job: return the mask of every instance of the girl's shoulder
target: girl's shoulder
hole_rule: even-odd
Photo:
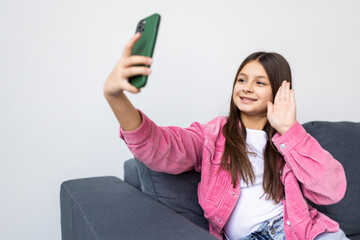
[[[225,124],[227,121],[227,117],[225,116],[219,116],[215,118],[204,124],[202,124],[202,127],[204,135],[210,137],[215,137],[222,133],[222,129]]]
[[[228,117],[224,116],[220,116],[216,117],[208,122],[202,125],[212,127],[221,126],[225,125],[226,122]]]

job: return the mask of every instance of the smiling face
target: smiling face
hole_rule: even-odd
[[[254,60],[246,64],[239,73],[234,87],[233,96],[233,100],[238,109],[241,111],[241,116],[243,121],[245,125],[246,119],[252,118],[261,119],[266,122],[267,120],[267,102],[269,101],[273,102],[274,97],[268,76],[263,66],[256,60]]]

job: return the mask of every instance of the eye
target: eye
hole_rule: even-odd
[[[257,84],[261,85],[265,85],[265,83],[264,82],[258,81]]]
[[[238,82],[245,82],[245,80],[240,78],[239,80],[238,78]]]

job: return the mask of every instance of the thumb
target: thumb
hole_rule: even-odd
[[[268,114],[273,112],[274,106],[275,105],[271,102],[267,102],[268,108]]]
[[[128,81],[124,81],[123,85],[124,83],[123,89],[126,91],[133,93],[139,93],[140,91],[140,89],[139,89],[134,86],[129,82]]]
[[[271,102],[267,102],[267,114],[268,116],[272,114],[273,110],[273,103]]]

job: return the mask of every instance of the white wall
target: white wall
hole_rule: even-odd
[[[128,95],[134,104],[160,125],[188,126],[193,121],[204,123],[219,115],[227,115],[233,78],[240,63],[250,53],[260,50],[279,52],[287,58],[292,68],[298,112],[298,120],[302,123],[313,120],[344,121],[360,121],[359,102],[360,70],[360,2],[354,0],[324,1],[208,1],[150,1],[146,0],[136,1],[108,0],[104,1],[74,0],[44,0],[22,1],[0,0],[0,162],[0,239],[60,239],[59,189],[61,182],[69,179],[108,175],[123,176],[123,162],[132,156],[118,136],[118,125],[102,94],[103,83],[119,58],[125,43],[133,34],[138,20],[155,12],[159,12],[163,16],[154,57],[153,72],[146,88],[138,95]]]

